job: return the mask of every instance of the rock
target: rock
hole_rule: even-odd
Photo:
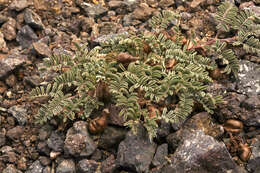
[[[26,25],[24,26],[19,30],[17,35],[16,40],[22,47],[23,48],[27,48],[34,42],[38,40],[38,37],[31,28],[30,26]]]
[[[24,19],[26,24],[27,24],[31,27],[35,29],[40,29],[40,30],[44,29],[44,26],[41,19],[39,15],[30,9],[29,8],[25,10],[24,15]]]
[[[157,149],[154,157],[152,161],[152,164],[155,166],[163,165],[166,161],[167,163],[166,157],[168,154],[168,144],[166,143],[164,144],[163,144],[157,147]]]
[[[13,70],[19,66],[25,63],[27,59],[27,56],[26,55],[22,55],[18,52],[12,52],[14,53],[10,53],[7,57],[1,58],[0,59],[0,78],[1,78],[7,75],[8,73],[9,72]]]
[[[9,18],[7,22],[6,22],[2,25],[1,30],[3,34],[5,39],[10,41],[11,40],[15,39],[16,37],[16,20],[12,18]]]
[[[92,26],[95,24],[95,20],[93,18],[89,17],[88,18],[86,17],[82,17],[80,18],[81,20],[81,27],[83,28],[80,30],[88,33],[92,30]]]
[[[51,56],[51,52],[50,48],[44,43],[39,41],[34,43],[33,42],[33,46],[34,50],[38,53],[37,54],[43,57],[47,57]]]
[[[9,146],[3,146],[1,149],[0,147],[1,159],[2,160],[5,162],[16,163],[17,161],[18,156],[15,152],[13,148]]]
[[[38,160],[34,162],[33,163],[25,173],[42,173],[42,172],[44,168],[41,164],[39,160]]]
[[[252,96],[245,100],[241,103],[241,106],[247,109],[247,110],[260,109],[260,100],[259,96],[253,95],[255,96]]]
[[[255,138],[255,141],[253,145],[251,145],[251,151],[252,153],[249,160],[248,161],[247,168],[249,172],[253,172],[256,173],[260,171],[260,164],[259,166],[260,160],[260,140],[259,138]]]
[[[165,173],[176,172],[188,172],[197,173],[201,172],[205,173],[210,172],[223,172],[238,173],[242,172],[236,164],[232,159],[225,146],[224,143],[217,142],[213,137],[204,134],[204,131],[198,130],[188,136],[184,139],[182,144],[178,146],[174,154],[171,158],[171,163],[164,166],[160,171]]]
[[[159,5],[158,3],[159,7],[164,8],[171,6],[175,4],[175,1],[173,0],[160,0]]]
[[[47,157],[43,156],[41,156],[38,158],[40,162],[43,166],[47,166],[51,164],[51,160]]]
[[[5,138],[6,130],[4,129],[5,128],[1,129],[0,134],[0,147],[5,145],[6,141],[6,136]],[[0,123],[1,123],[1,122],[0,121]]]
[[[64,141],[63,143],[64,138],[63,135],[57,132],[52,132],[50,137],[48,138],[47,143],[49,148],[50,148],[54,151],[58,152],[62,152],[63,151]]]
[[[135,134],[131,131],[127,134],[125,139],[119,144],[117,155],[117,159],[116,161],[117,165],[125,169],[126,169],[138,172],[148,172],[150,163],[151,163],[153,157],[156,149],[156,145],[155,143],[150,141],[147,132],[144,128],[143,126],[139,125],[136,129],[137,130],[136,134]]]
[[[15,75],[14,74],[10,74],[5,80],[5,82],[9,87],[14,88],[17,82],[17,79]]]
[[[13,128],[9,130],[8,129],[6,136],[13,140],[18,140],[23,133],[24,132],[24,128],[21,126],[17,126]]]
[[[142,3],[138,6],[139,7],[135,9],[132,14],[133,19],[141,20],[143,21],[148,19],[152,14],[155,10],[156,9],[150,8],[146,3]]]
[[[106,160],[101,163],[101,172],[104,173],[114,173],[116,168],[116,161],[114,155],[110,155],[112,156],[109,156]]]
[[[112,22],[104,22],[98,27],[99,29],[99,34],[102,35],[106,35],[116,33],[120,26],[116,23]]]
[[[99,165],[99,163],[93,160],[89,160],[85,159],[80,161],[79,162],[77,165],[77,173],[94,173],[96,172]]]
[[[259,95],[260,93],[260,70],[259,65],[256,64],[245,60],[241,60],[240,62],[240,66],[238,74],[238,82],[236,83],[237,91],[243,94],[250,95]]]
[[[44,153],[46,155],[50,155],[50,148],[48,146],[47,141],[43,141],[45,142],[39,142],[37,145],[37,149],[40,153]]]
[[[92,17],[95,18],[100,17],[106,14],[108,10],[108,9],[99,4],[92,4],[83,2],[79,4],[81,8],[85,11],[88,17]]]
[[[26,124],[28,118],[27,117],[27,111],[24,106],[14,105],[16,106],[13,106],[8,109],[8,113],[12,114],[13,118],[14,116],[15,118],[19,124],[19,125],[23,125],[22,126]]]
[[[96,150],[97,146],[89,135],[88,131],[87,130],[87,126],[86,122],[82,121],[78,121],[73,124],[73,128],[72,126],[68,131],[66,135],[65,144],[64,148],[66,153],[67,153],[76,157],[80,156],[84,157],[92,155],[95,150]]]
[[[21,157],[17,162],[17,168],[24,171],[27,170],[27,161],[25,157]]]
[[[161,120],[159,127],[157,131],[157,135],[156,138],[159,139],[159,140],[164,138],[169,135],[171,127],[171,124],[169,123],[167,123],[163,120]]]
[[[26,1],[28,0],[15,0],[9,5],[9,9],[13,10],[20,11],[29,6],[28,2]]]
[[[108,2],[108,7],[112,10],[119,8],[123,8],[122,7],[124,4],[122,1],[112,0]]]
[[[2,173],[23,173],[21,171],[16,169],[15,166],[10,164],[11,165],[9,165],[4,169]]]
[[[75,164],[73,160],[63,160],[58,166],[56,169],[56,173],[76,173],[76,171]]]
[[[192,7],[190,8],[195,8],[206,1],[207,0],[193,0],[190,5]]]
[[[100,137],[98,145],[100,149],[101,148],[108,150],[113,149],[117,149],[119,143],[124,139],[127,132],[125,129],[121,128],[108,126]]]
[[[44,168],[42,173],[51,173],[51,168],[52,167],[48,166]]]
[[[0,81],[0,94],[4,95],[3,94],[7,91],[7,86],[5,85],[6,84]]]
[[[38,139],[42,141],[45,141],[48,137],[49,139],[49,135],[50,136],[53,129],[50,125],[46,125],[42,127],[39,129]]]
[[[6,42],[5,42],[3,33],[0,31],[0,51],[4,52],[8,52],[8,47],[6,46]]]

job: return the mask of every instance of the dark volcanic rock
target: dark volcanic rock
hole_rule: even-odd
[[[79,162],[77,165],[77,173],[95,173],[99,165],[99,163],[93,160],[89,160],[85,159],[80,161]]]
[[[106,160],[101,163],[101,172],[104,173],[114,173],[114,172],[116,168],[116,161],[114,155],[110,155],[112,156],[109,156]]]
[[[157,149],[155,155],[153,159],[152,164],[155,166],[163,165],[167,160],[166,161],[166,157],[168,154],[168,144],[166,143],[164,144],[163,144],[157,147]]]
[[[24,13],[24,19],[26,23],[27,24],[33,28],[38,29],[44,29],[44,26],[41,19],[39,15],[30,9],[26,9]]]
[[[87,130],[86,122],[82,121],[79,121],[74,123],[72,128],[69,129],[66,135],[65,144],[64,148],[66,153],[67,153],[76,157],[81,156],[89,156],[93,154],[97,147],[96,145],[90,136]]]
[[[24,172],[27,173],[42,173],[42,172],[44,168],[41,164],[39,160],[36,161],[30,166],[28,171]]]
[[[125,129],[121,128],[114,127],[108,126],[105,130],[101,136],[101,138],[99,140],[98,146],[101,148],[109,150],[110,149],[117,149],[118,144],[124,139],[127,132]]]
[[[203,131],[198,130],[188,136],[184,140],[182,144],[177,148],[174,154],[171,158],[171,163],[162,168],[161,172],[165,173],[178,172],[202,173],[216,172],[221,173],[228,173],[226,172],[234,173],[238,173],[242,172],[236,164],[232,159],[225,146],[224,143],[220,143],[216,141],[213,137],[205,135]]]
[[[13,106],[8,109],[8,113],[12,114],[13,116],[14,117],[15,117],[19,124],[20,125],[25,125],[27,121],[28,117],[27,119],[27,110],[23,107],[25,106],[20,106],[17,105]]]
[[[56,132],[52,132],[51,135],[47,141],[48,147],[52,149],[54,151],[59,152],[63,151],[64,142],[63,141],[64,138],[62,134]]]
[[[107,13],[108,9],[104,7],[99,4],[97,4],[97,5],[84,2],[80,2],[82,3],[79,3],[79,5],[86,13],[88,17],[95,17],[93,18],[99,17],[106,14],[104,13]]]
[[[236,83],[237,91],[247,95],[259,95],[260,93],[260,70],[259,65],[245,60],[241,60],[243,61],[240,61],[240,67],[238,75],[238,82]]]
[[[32,43],[38,40],[38,37],[37,36],[31,28],[30,26],[26,25],[22,27],[18,32],[16,39],[19,44],[24,48],[28,48]]]
[[[155,143],[150,141],[146,131],[143,126],[139,125],[137,128],[137,133],[135,134],[131,131],[127,133],[125,140],[120,143],[118,148],[117,159],[116,161],[118,166],[122,167],[125,169],[127,169],[138,172],[148,172],[150,163],[151,163],[153,157],[156,149],[156,145]]]
[[[252,146],[251,145],[251,149],[252,153],[248,162],[247,167],[248,171],[255,173],[259,172],[260,170],[260,163],[259,165],[260,161],[260,139],[258,138],[256,138],[256,140]]]
[[[76,173],[76,171],[75,164],[73,160],[63,160],[58,166],[56,170],[56,173]]]

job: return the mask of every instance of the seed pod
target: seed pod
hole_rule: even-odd
[[[121,63],[125,64],[123,63],[128,63],[136,61],[140,58],[136,57],[134,57],[128,53],[126,52],[122,52],[118,54],[117,58],[117,62]]]
[[[219,79],[222,75],[221,70],[218,68],[215,69],[210,71],[209,74],[210,77],[216,80],[217,79]]]
[[[97,134],[103,132],[107,125],[107,118],[109,114],[109,110],[108,109],[104,109],[102,112],[101,116],[94,119],[90,121],[89,126],[88,124],[88,128],[90,132],[90,133],[95,134]]]
[[[166,63],[166,65],[165,65],[167,69],[172,69],[177,63],[176,59],[169,59]]]
[[[238,133],[242,131],[243,127],[243,123],[241,121],[230,119],[231,120],[227,120],[224,125],[224,129],[228,132],[234,133]]]
[[[240,155],[239,156],[242,161],[246,162],[248,159],[249,161],[249,159],[251,155],[251,151],[249,146],[246,142],[246,144],[240,143],[239,146],[240,151]]]

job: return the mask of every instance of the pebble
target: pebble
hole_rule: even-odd
[[[42,30],[43,28],[44,30],[44,26],[41,19],[39,15],[30,9],[26,9],[24,15],[24,19],[27,24],[33,28]]]
[[[10,41],[11,40],[15,39],[16,37],[16,20],[12,18],[9,18],[7,22],[6,22],[2,25],[1,30],[3,34],[5,39]]]
[[[13,10],[20,11],[29,6],[28,1],[26,0],[13,0],[13,2],[9,5],[9,9]]]

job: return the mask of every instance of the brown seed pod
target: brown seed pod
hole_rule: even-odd
[[[103,110],[101,116],[94,119],[90,121],[89,125],[88,126],[89,132],[93,134],[97,134],[103,132],[107,125],[107,118],[109,114],[109,110],[107,108]]]
[[[172,58],[174,59],[170,59],[167,61],[165,67],[166,65],[166,69],[172,69],[177,63],[176,59]]]
[[[246,143],[247,144],[240,143],[239,145],[240,155],[239,156],[242,161],[247,162],[245,161],[249,160],[249,159],[251,155],[251,150],[248,144]]]
[[[237,120],[229,119],[231,120],[227,120],[224,125],[224,129],[228,132],[233,133],[238,133],[242,131],[243,127],[243,123],[241,121]]]
[[[122,52],[118,54],[117,58],[117,62],[125,64],[126,63],[130,63],[138,60],[139,58],[138,57],[134,57],[128,53],[126,52]]]
[[[150,46],[146,43],[144,43],[143,50],[144,52],[148,54],[152,51]]]
[[[159,117],[161,115],[159,109],[157,109],[154,105],[150,105],[147,107],[149,114],[149,118],[152,118],[157,116],[158,113]]]
[[[222,74],[220,69],[218,68],[215,69],[210,71],[209,74],[210,77],[216,80],[217,79],[218,79],[223,76],[222,75]]]

